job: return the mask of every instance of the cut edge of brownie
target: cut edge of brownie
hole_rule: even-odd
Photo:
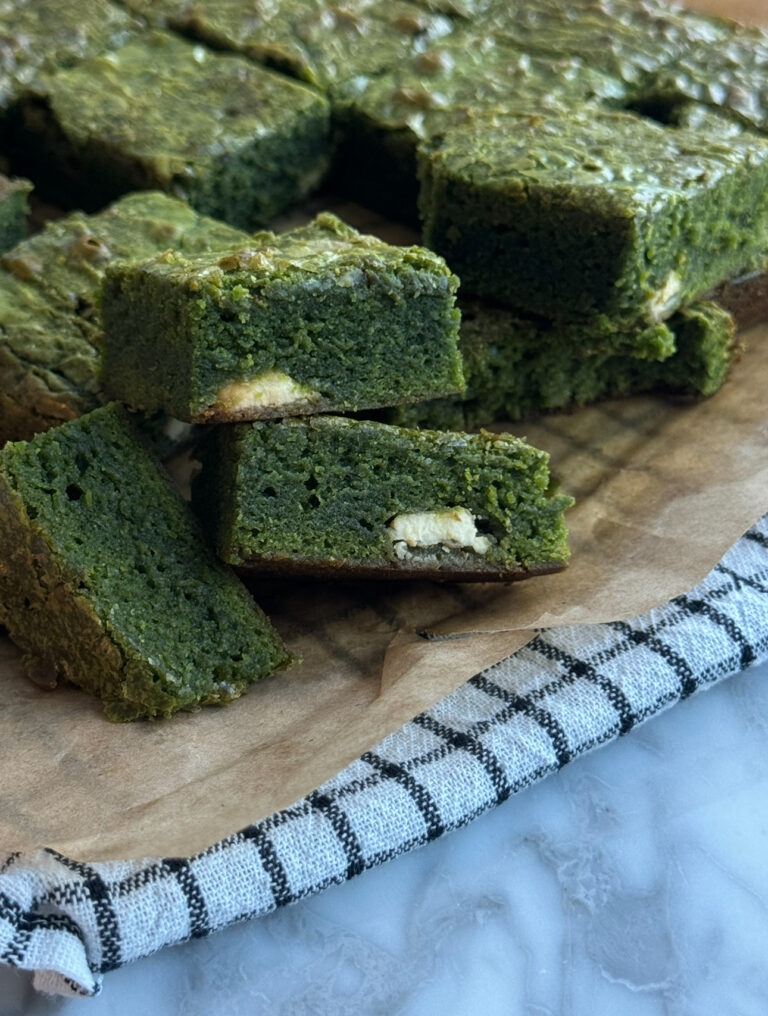
[[[474,435],[404,428],[372,421],[335,417],[311,417],[226,426],[215,429],[197,452],[203,469],[194,482],[192,503],[223,560],[244,571],[362,579],[426,578],[453,581],[510,581],[561,570],[569,557],[563,514],[574,500],[558,492],[549,472],[549,455],[512,435],[484,432]]]
[[[320,413],[351,412],[463,391],[464,381],[458,347],[459,312],[454,305],[458,281],[440,256],[420,246],[397,246],[357,231],[326,211],[305,226],[280,234],[260,232],[240,251],[212,252],[190,258],[168,251],[152,260],[108,267],[101,299],[105,333],[102,379],[107,394],[147,413],[160,409],[190,423],[236,421]]]
[[[114,721],[161,717],[207,705],[227,703],[245,693],[250,685],[293,662],[272,625],[231,570],[216,560],[175,487],[133,429],[122,407],[110,405],[23,443],[9,443],[0,453],[0,552],[2,556],[0,619],[24,654],[24,669],[35,682],[54,686],[59,676],[102,699],[105,715]],[[197,644],[184,639],[182,631],[199,633]],[[126,470],[136,490],[122,484]]]

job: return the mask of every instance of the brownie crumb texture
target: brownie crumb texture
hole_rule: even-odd
[[[107,406],[38,436],[28,443],[8,443],[0,454],[0,619],[24,653],[25,668],[34,680],[64,678],[103,700],[105,714],[112,720],[166,717],[179,710],[226,703],[244,693],[253,682],[288,664],[290,656],[241,583],[212,555],[182,500],[118,407]]]
[[[211,530],[220,555],[231,564],[264,570],[297,571],[371,577],[410,577],[510,579],[563,568],[568,558],[563,512],[572,499],[553,492],[546,454],[513,437],[483,432],[475,435],[413,430],[333,416],[236,425],[218,428],[204,453],[204,467],[193,498]]]

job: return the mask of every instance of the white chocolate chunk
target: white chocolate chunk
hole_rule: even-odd
[[[278,370],[271,369],[248,381],[235,381],[225,386],[216,393],[215,404],[217,409],[225,411],[236,411],[250,409],[282,408],[289,410],[307,406],[318,398],[318,393],[312,389],[302,385],[286,374]]]
[[[648,317],[651,322],[656,323],[663,321],[678,304],[678,299],[682,286],[682,281],[678,273],[672,271],[661,288],[652,294],[648,302]]]
[[[423,512],[403,513],[394,517],[387,528],[389,537],[393,542],[396,555],[400,559],[405,559],[413,548],[425,548],[440,545],[450,549],[466,549],[482,555],[488,552],[490,541],[487,537],[479,535],[474,517],[466,508],[455,508]]]

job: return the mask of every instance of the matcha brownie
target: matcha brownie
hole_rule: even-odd
[[[461,278],[463,292],[552,317],[589,318],[601,313],[620,321],[658,322],[726,277],[734,275],[768,247],[768,141],[748,135],[711,138],[697,131],[665,128],[647,119],[625,113],[597,111],[567,116],[517,113],[481,114],[447,131],[439,145],[423,153],[421,202],[425,243],[444,257]]]
[[[99,294],[106,265],[134,257],[146,258],[169,247],[191,253],[229,246],[234,249],[242,245],[247,235],[223,223],[199,215],[178,199],[157,192],[141,192],[127,196],[97,215],[73,214],[47,224],[42,232],[18,244],[0,260],[0,441],[28,438],[34,433],[93,409],[99,404],[98,368],[101,333]]]
[[[661,362],[624,352],[589,345],[578,325],[554,323],[523,316],[493,305],[470,302],[462,304],[461,348],[468,391],[463,399],[442,399],[383,411],[383,419],[399,424],[450,429],[474,429],[499,419],[517,420],[546,411],[571,408],[614,397],[652,391],[698,396],[710,396],[723,384],[736,351],[734,322],[729,313],[711,301],[700,301],[676,312],[667,322],[646,328],[650,338],[655,334],[674,351]]]
[[[283,0],[279,3],[242,4],[242,0],[206,0],[204,4],[183,0],[128,0],[129,6],[151,20],[161,19],[173,29],[198,39],[218,50],[235,52],[309,83],[325,92],[340,94],[356,87],[358,76],[379,73],[418,52],[433,40],[450,33],[454,25],[448,17],[423,10],[404,0],[347,0],[342,4],[321,0]]]
[[[6,251],[24,238],[27,231],[28,196],[32,189],[31,183],[22,179],[10,179],[0,174],[0,252]]]
[[[224,704],[243,694],[254,681],[288,664],[290,656],[239,580],[214,559],[179,494],[135,434],[121,409],[110,405],[25,442],[9,443],[0,453],[0,619],[24,653],[24,664],[31,679],[48,685],[63,677],[102,699],[105,713],[110,720],[163,717],[206,704]]]
[[[641,88],[651,74],[675,62],[687,53],[718,45],[730,36],[731,24],[721,19],[675,6],[664,0],[521,0],[494,0],[487,12],[477,19],[478,26],[486,33],[530,51],[553,56],[577,56],[590,66],[622,80],[631,89]]]
[[[2,57],[0,61],[0,110],[5,111],[19,89],[30,82],[41,71],[51,72],[61,68],[72,66],[82,60],[121,46],[140,30],[140,23],[108,0],[0,0],[0,37],[2,41]]]
[[[25,438],[96,406],[96,375],[97,353],[80,328],[75,314],[64,312],[51,305],[44,293],[0,270],[0,442]]]
[[[422,399],[427,394],[461,393],[463,381],[457,343],[459,316],[454,304],[457,281],[440,257],[421,247],[397,247],[358,232],[326,212],[308,225],[283,234],[257,233],[241,250],[186,257],[169,251],[145,263],[127,263],[107,269],[102,297],[105,334],[102,384],[109,395],[147,413],[161,410],[187,422],[260,418],[324,411],[353,410]]]
[[[718,40],[716,45],[708,45],[692,48],[672,64],[659,70],[647,80],[640,94],[647,102],[666,110],[666,118],[671,119],[677,116],[676,108],[694,101],[734,120],[749,129],[764,133],[768,132],[768,30],[729,24],[727,38]]]
[[[383,424],[337,417],[314,417],[216,427],[203,456],[203,469],[192,498],[212,531],[220,557],[234,565],[261,570],[343,577],[508,580],[561,569],[568,558],[563,512],[572,502],[569,497],[552,492],[546,454],[509,435],[449,433],[409,430]]]
[[[342,140],[335,168],[345,193],[397,218],[415,219],[417,194],[417,145],[440,136],[443,130],[479,110],[510,106],[514,108],[568,109],[591,102],[618,105],[626,100],[626,91],[621,82],[584,64],[576,57],[537,56],[501,43],[473,28],[457,29],[451,36],[382,74],[364,76],[354,93],[334,103],[334,118]]]
[[[94,211],[129,189],[160,189],[186,199],[196,210],[246,228],[263,223],[310,192],[322,180],[330,161],[329,105],[317,92],[236,56],[216,53],[165,32],[149,33],[115,51],[44,78],[22,94],[15,118],[15,137],[24,152],[30,174],[50,197]]]

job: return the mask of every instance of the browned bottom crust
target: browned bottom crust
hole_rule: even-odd
[[[436,567],[432,561],[420,565],[414,561],[403,564],[362,565],[338,561],[307,562],[297,559],[273,558],[260,560],[246,565],[238,565],[235,570],[244,577],[262,574],[290,577],[362,581],[373,580],[387,581],[415,579],[442,582],[510,582],[562,571],[567,566],[560,563],[546,563],[525,568],[518,566],[505,569],[491,566],[466,568]]]

